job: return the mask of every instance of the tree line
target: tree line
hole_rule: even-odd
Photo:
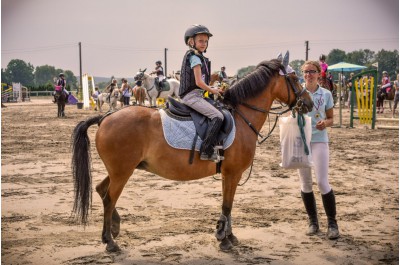
[[[382,79],[382,72],[387,71],[389,75],[391,80],[395,80],[397,75],[399,72],[399,55],[398,50],[388,51],[383,49],[376,53],[368,49],[360,50],[355,51],[347,53],[345,51],[338,49],[333,49],[326,55],[327,59],[326,61],[328,65],[333,65],[337,63],[344,62],[365,66],[368,67],[360,72],[376,68],[371,64],[378,63],[379,68],[378,71],[378,80]],[[304,60],[294,60],[289,63],[291,67],[295,70],[298,76],[302,76],[301,67],[305,62]],[[237,74],[239,78],[243,77],[255,68],[255,66],[250,66],[239,69]],[[318,61],[320,58],[309,58],[309,60],[314,60]],[[338,72],[332,72],[337,79]],[[329,72],[329,66],[328,69]]]
[[[73,72],[69,70],[65,70],[48,65],[38,66],[36,68],[31,64],[19,59],[14,59],[10,61],[5,69],[1,68],[1,77],[2,83],[6,83],[10,84],[13,82],[17,83],[19,82],[23,85],[30,88],[32,92],[33,91],[53,91],[55,82],[58,77],[60,73],[64,73],[67,83],[67,88],[70,92],[73,89],[77,90],[78,85],[76,77]]]
[[[29,87],[33,91],[53,91],[55,78],[58,78],[59,73],[64,73],[67,83],[67,88],[69,91],[76,90],[79,86],[77,78],[72,71],[60,69],[53,66],[45,65],[35,67],[31,64],[19,59],[14,59],[10,61],[5,69],[1,68],[1,79],[3,83],[19,82],[25,86]],[[360,50],[347,53],[339,49],[332,49],[326,56],[328,65],[332,65],[340,62],[344,62],[366,66],[367,70],[373,68],[372,64],[379,63],[378,76],[379,81],[382,76],[382,71],[387,71],[392,81],[395,80],[396,76],[399,71],[399,55],[398,50],[388,51],[383,49],[376,53],[368,49]],[[305,61],[303,60],[294,60],[290,62],[291,67],[295,70],[298,76],[302,76],[301,67]],[[256,68],[253,66],[248,66],[242,68],[237,71],[237,75],[240,79]],[[103,82],[95,85],[101,88],[106,86],[107,82]],[[318,60],[318,58],[311,58],[311,60]]]

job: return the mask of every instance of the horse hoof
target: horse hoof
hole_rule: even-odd
[[[221,243],[219,244],[220,250],[224,251],[228,251],[232,249],[233,247],[233,245],[230,240],[226,237],[227,238],[223,239]]]
[[[106,251],[111,252],[120,252],[121,250],[117,244],[115,243],[107,245],[106,250]]]
[[[239,245],[239,241],[236,236],[235,236],[232,234],[228,236],[229,241],[234,245],[232,246],[236,246]]]

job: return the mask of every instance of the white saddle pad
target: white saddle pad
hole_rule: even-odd
[[[195,137],[196,131],[193,121],[179,121],[170,117],[162,108],[159,111],[161,118],[164,136],[167,142],[170,146],[174,148],[179,149],[191,150],[193,143]],[[234,140],[235,136],[236,128],[233,120],[233,127],[227,138],[223,142],[223,148],[224,150],[231,146]],[[195,150],[199,152],[202,142],[202,141],[199,136],[196,141]]]

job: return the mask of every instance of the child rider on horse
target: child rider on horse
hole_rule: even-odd
[[[215,143],[216,145],[218,133],[222,125],[224,117],[220,111],[204,99],[203,94],[207,91],[210,93],[218,95],[223,92],[222,90],[209,86],[210,78],[210,66],[208,58],[203,55],[208,47],[208,42],[210,37],[213,36],[205,26],[196,24],[189,27],[186,31],[184,37],[185,44],[189,46],[189,49],[184,56],[182,64],[180,86],[179,91],[179,95],[183,103],[200,113],[208,117],[211,121],[207,130],[207,133],[200,149],[200,160],[210,160],[215,162],[219,162],[218,155],[214,149]]]
[[[59,77],[56,82],[56,86],[61,87],[59,88],[63,91],[61,92],[66,94],[66,102],[68,102],[68,98],[70,93],[66,90],[66,82],[65,78],[64,73],[60,73],[59,76]],[[53,93],[54,99],[53,101],[55,104],[56,100],[56,93],[55,92]]]
[[[161,91],[163,87],[162,84],[163,80],[165,79],[164,72],[161,61],[157,61],[155,71],[151,72],[151,74],[156,74],[158,78],[159,91]]]

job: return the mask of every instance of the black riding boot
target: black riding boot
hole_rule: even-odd
[[[328,222],[328,226],[327,237],[330,239],[337,239],[339,236],[339,232],[337,223],[336,218],[336,205],[335,196],[333,192],[333,190],[332,189],[329,193],[322,195],[322,198],[325,211],[327,216]]]
[[[303,193],[305,192],[301,191],[301,196],[307,212],[309,219],[309,227],[307,233],[306,231],[306,235],[312,235],[316,234],[319,230],[319,227],[317,214],[317,210],[315,198],[313,192],[307,193]]]
[[[207,130],[207,133],[205,138],[200,149],[200,159],[203,160],[210,160],[215,162],[219,162],[218,155],[214,150],[214,146],[216,143],[218,134],[223,122],[223,120],[219,118],[215,118],[213,119],[212,119]]]

